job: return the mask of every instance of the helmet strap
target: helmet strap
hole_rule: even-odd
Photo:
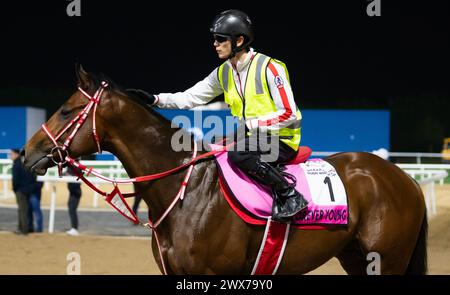
[[[231,37],[231,47],[232,51],[229,57],[227,58],[232,58],[236,56],[237,53],[241,51],[246,49],[248,46],[248,42],[245,43],[238,47],[237,44],[237,37],[233,37],[235,36]]]
[[[236,56],[236,55],[238,51],[237,42],[237,38],[234,36],[232,36],[231,39],[231,53],[229,57],[230,59]]]
[[[242,50],[244,50],[248,45],[248,43],[244,43],[242,46],[238,47],[237,44],[237,37],[233,36],[232,35],[230,39],[231,43],[231,52],[227,59],[230,59],[236,56],[236,54]]]

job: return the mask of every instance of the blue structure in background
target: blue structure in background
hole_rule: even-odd
[[[302,110],[302,145],[307,145],[315,151],[364,151],[369,152],[383,148],[390,151],[390,112],[383,110]]]
[[[17,107],[10,107],[6,108],[0,108],[0,149],[18,148],[22,147],[25,141],[26,120],[25,117],[25,108]]]
[[[42,109],[30,107],[0,107],[0,150],[8,150],[12,148],[21,148],[32,135],[40,128],[41,124],[45,122],[46,118],[46,111]],[[7,154],[3,153],[0,153],[0,158],[7,158]]]
[[[309,146],[315,151],[371,151],[383,148],[390,150],[390,113],[386,110],[303,110],[302,113],[303,118],[302,123],[302,137],[301,144]],[[209,127],[202,128],[202,123],[204,119],[211,115],[218,116],[225,122],[227,116],[232,116],[228,110],[218,111],[202,111],[202,114],[195,121],[196,112],[188,110],[167,110],[159,109],[158,111],[165,117],[170,120],[180,115],[188,117],[190,121],[190,128],[195,127],[201,130],[205,134],[213,128]],[[224,122],[222,135],[227,134]]]
[[[385,110],[303,110],[302,131],[302,137],[301,144],[309,146],[315,151],[371,151],[383,148],[390,150],[390,112]],[[0,112],[0,149],[20,148],[40,127],[46,118],[45,110],[27,107],[1,107]],[[201,111],[157,109],[165,118],[172,120],[178,116],[183,116],[184,122],[179,122],[182,127],[198,133],[206,134],[213,129],[220,135],[225,135],[235,131],[237,124],[237,119],[233,118],[228,110],[214,111]],[[108,153],[95,156],[100,160],[113,160],[114,156]],[[215,126],[209,116],[215,116],[220,118],[223,126]],[[5,158],[7,154],[0,154],[0,157]],[[225,121],[228,120],[228,127]]]
[[[179,116],[189,117],[189,121],[188,126],[183,126],[183,124],[176,124],[185,129],[192,132],[192,129],[200,130],[202,132],[203,136],[214,129],[215,134],[222,136],[233,133],[236,129],[238,124],[237,118],[233,118],[229,110],[211,111],[207,111],[205,110],[201,111],[179,110],[157,109],[158,112],[166,118],[170,120],[174,123],[176,123],[172,120]],[[215,126],[212,122],[217,120],[208,120],[207,118],[212,116],[219,117],[222,122],[221,126]]]

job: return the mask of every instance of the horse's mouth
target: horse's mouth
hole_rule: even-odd
[[[45,175],[47,171],[47,169],[51,166],[52,162],[47,156],[44,156],[30,166],[30,170],[38,175]]]

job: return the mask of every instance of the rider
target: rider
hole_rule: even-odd
[[[152,95],[138,89],[128,89],[132,93],[149,98],[147,103],[163,108],[170,108],[189,109],[209,102],[223,93],[226,103],[230,106],[232,115],[244,120],[248,131],[245,137],[240,139],[245,147],[245,151],[229,151],[229,159],[238,167],[254,179],[263,184],[271,187],[274,199],[272,212],[273,220],[286,221],[307,206],[307,202],[299,192],[283,177],[283,173],[273,166],[285,163],[296,156],[300,141],[300,132],[301,114],[295,103],[290,83],[287,69],[284,63],[257,52],[250,46],[254,39],[253,27],[250,18],[240,10],[227,10],[217,15],[209,29],[214,38],[214,46],[219,58],[226,60],[223,64],[212,71],[206,78],[184,92],[172,93],[161,93],[157,95]],[[261,161],[262,152],[259,146],[259,140],[255,151],[255,141],[250,140],[250,135],[259,134],[278,135],[279,145],[278,157],[272,162]]]

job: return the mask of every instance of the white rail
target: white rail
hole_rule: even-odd
[[[421,164],[422,162],[422,158],[432,158],[443,159],[444,154],[440,153],[425,153],[417,152],[413,153],[409,152],[388,152],[387,154],[389,158],[395,157],[398,158],[414,158],[416,162],[416,164]],[[315,151],[317,152],[312,152],[312,156],[319,157],[324,157],[339,153],[338,151],[330,151],[332,152],[326,151],[321,152]]]
[[[414,178],[416,178],[416,176],[420,176],[418,180],[422,180],[425,176],[430,177],[441,172],[446,172],[450,171],[450,164],[397,164],[398,167],[407,172]],[[439,179],[439,183],[442,185],[443,184],[446,177]]]
[[[419,175],[419,183],[425,187],[424,191],[428,213],[430,217],[437,214],[436,203],[435,184],[436,180],[442,184],[448,175],[447,170],[450,170],[450,164],[396,164],[402,169],[414,178]],[[39,176],[38,180],[44,182],[47,190],[51,189],[50,213],[49,218],[49,227],[48,229],[51,234],[54,230],[54,220],[56,205],[56,184],[61,182],[68,183],[72,183],[79,182],[75,176],[65,176],[61,179],[58,175],[56,167],[49,169],[45,176]],[[81,161],[82,164],[94,168],[102,174],[111,178],[126,178],[128,176],[120,161],[105,161],[98,160],[94,161]],[[0,159],[0,181],[3,181],[3,190],[1,195],[4,199],[13,197],[13,193],[8,189],[11,178],[11,173],[12,161],[9,159]],[[93,177],[87,177],[92,183],[100,185],[109,182]],[[93,191],[93,207],[98,208],[98,194]],[[315,152],[314,156],[327,156],[335,152]],[[408,156],[420,154],[422,153],[408,153]]]
[[[57,197],[56,188],[57,183],[78,183],[81,181],[77,181],[77,177],[73,176],[65,176],[61,178],[58,175],[56,167],[49,168],[46,175],[37,177],[38,180],[44,182],[44,186],[46,190],[50,189],[50,204],[49,221],[48,230],[50,234],[54,232],[55,219],[56,201]],[[127,178],[128,176],[120,161],[81,161],[85,166],[94,167],[99,172],[104,175],[111,178]],[[9,185],[12,177],[11,173],[12,161],[9,159],[0,159],[1,170],[0,181],[3,181],[3,190],[1,198],[5,199],[13,197],[14,195],[9,189]],[[87,177],[92,183],[99,186],[102,184],[108,184],[110,183],[95,177]],[[93,201],[92,205],[94,208],[98,207],[99,194],[93,191]]]
[[[417,164],[421,164],[422,160],[422,158],[434,158],[443,159],[444,154],[440,153],[433,153],[413,152],[388,152],[388,156],[390,157],[403,158],[415,158]],[[320,157],[329,156],[336,153],[343,152],[341,151],[314,151],[311,156]],[[9,153],[10,153],[10,149],[0,149],[0,155],[6,155],[6,158]],[[108,152],[103,152],[103,154],[111,154]],[[97,161],[92,161],[95,162]],[[107,162],[109,161],[104,161]]]
[[[448,176],[448,172],[444,171],[444,172],[440,171],[434,175],[423,179],[418,182],[422,185],[425,186],[425,199],[427,210],[428,216],[432,217],[433,216],[437,214],[436,202],[435,183],[436,181],[440,181]]]
[[[57,192],[57,183],[78,183],[81,181],[77,181],[77,178],[73,176],[65,176],[61,178],[57,176],[38,176],[37,180],[44,182],[46,189],[51,189],[50,198],[49,222],[48,229],[49,233],[54,233],[54,226],[56,206]],[[91,182],[98,185],[107,183],[108,184],[110,183],[97,178],[88,178]],[[98,207],[98,202],[99,194],[93,191],[93,207],[96,208]],[[8,183],[11,179],[11,175],[0,175],[0,180],[6,181]],[[11,191],[7,195],[3,197],[5,199],[13,195]],[[4,186],[4,187],[8,188],[8,185]]]

